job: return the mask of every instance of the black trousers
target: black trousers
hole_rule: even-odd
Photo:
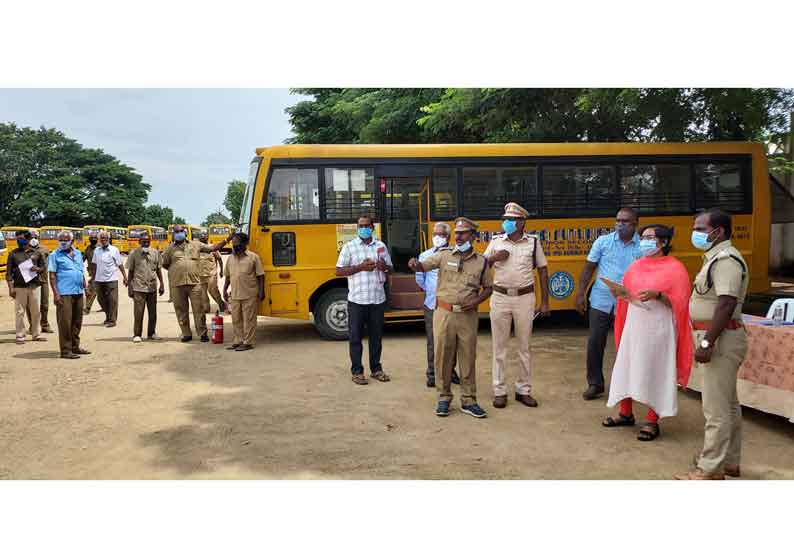
[[[603,362],[604,352],[609,331],[612,326],[614,318],[614,312],[607,313],[590,307],[589,312],[589,336],[587,346],[587,381],[589,386],[595,386],[602,389],[605,388],[603,372]]]
[[[375,373],[382,370],[381,362],[382,344],[382,338],[384,323],[385,303],[368,305],[361,305],[348,301],[349,348],[351,361],[351,373],[355,375],[364,373],[362,358],[363,349],[362,342],[365,326],[368,331],[369,361],[370,373]]]

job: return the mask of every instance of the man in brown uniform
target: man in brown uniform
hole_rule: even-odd
[[[46,270],[46,263],[41,253],[29,243],[32,239],[31,231],[21,230],[16,233],[17,248],[11,251],[8,257],[8,268],[6,276],[10,296],[15,302],[16,344],[24,344],[26,335],[25,330],[25,317],[27,313],[30,324],[30,331],[33,341],[45,341],[46,339],[39,336],[40,326],[39,308],[40,304],[40,274],[42,269]],[[22,267],[31,265],[30,270],[35,276],[28,275],[26,280]]]
[[[149,340],[160,340],[156,333],[158,283],[159,281],[159,296],[164,294],[164,284],[161,272],[162,256],[158,250],[150,248],[150,238],[148,232],[144,231],[138,239],[140,246],[130,252],[126,262],[128,273],[128,294],[134,303],[134,331],[133,342],[140,343],[142,338],[144,308],[148,313],[147,336]]]
[[[493,237],[484,254],[494,268],[494,293],[490,301],[490,316],[492,335],[493,356],[492,375],[493,379],[494,407],[503,409],[507,404],[507,389],[505,383],[505,372],[507,348],[510,337],[511,324],[515,325],[515,333],[519,348],[519,371],[515,386],[515,400],[529,407],[537,407],[538,403],[531,395],[531,371],[530,342],[536,302],[534,282],[534,269],[538,270],[540,277],[541,304],[539,313],[545,316],[549,314],[548,281],[547,261],[538,237],[524,233],[525,221],[530,214],[517,203],[510,202],[505,207],[503,227],[504,234]]]
[[[84,260],[87,264],[87,269],[90,277],[92,277],[95,272],[95,264],[93,264],[93,259],[94,253],[97,247],[98,239],[98,233],[92,230],[89,234],[89,243],[85,249]],[[96,287],[93,278],[89,278],[85,292],[85,298],[83,310],[85,314],[89,314],[93,303],[97,296],[96,293]]]
[[[695,279],[690,302],[690,315],[693,326],[693,337],[696,349],[694,357],[703,373],[702,406],[706,421],[703,449],[694,457],[695,469],[675,478],[683,480],[707,480],[724,479],[725,475],[738,477],[740,473],[741,445],[741,409],[737,395],[737,373],[747,351],[747,334],[742,322],[742,307],[748,287],[749,277],[747,265],[740,253],[731,243],[732,224],[731,215],[718,209],[711,209],[700,214],[695,219],[692,243],[696,248],[705,251],[703,267]]]
[[[492,291],[492,281],[487,259],[474,251],[471,242],[478,225],[465,217],[455,219],[455,235],[456,245],[454,249],[446,247],[420,262],[413,258],[408,262],[411,270],[424,272],[439,269],[437,296],[437,308],[434,312],[433,325],[435,344],[435,371],[439,400],[436,410],[437,416],[447,416],[452,398],[451,386],[452,372],[456,358],[462,388],[461,411],[478,418],[484,418],[487,414],[476,402],[476,350],[478,322],[478,306],[490,296]]]
[[[264,277],[264,272],[261,260],[256,253],[247,251],[248,237],[245,233],[235,233],[232,239],[233,253],[227,261],[226,275],[223,291],[224,298],[231,306],[234,335],[233,344],[227,349],[238,351],[245,351],[253,348],[256,340],[256,329],[258,306],[265,298]],[[231,298],[228,290],[231,285]]]
[[[223,261],[217,251],[210,253],[202,252],[200,256],[200,277],[202,293],[202,297],[205,304],[205,313],[210,312],[210,305],[209,296],[211,295],[217,304],[221,312],[225,312],[225,304],[218,287],[218,276],[217,272],[218,264],[220,267],[220,277],[223,278]],[[206,246],[208,242],[208,232],[202,231],[198,240]]]
[[[44,259],[45,263],[45,268],[39,275],[39,282],[41,283],[40,318],[41,333],[54,333],[48,321],[50,290],[46,265],[49,255],[49,251],[44,247],[40,245],[39,238],[39,234],[33,230],[31,232],[32,237],[29,244],[40,253]],[[31,314],[28,311],[28,316],[29,322]]]
[[[200,256],[202,252],[208,253],[219,250],[231,239],[231,233],[226,240],[209,246],[196,241],[187,240],[184,225],[175,225],[173,231],[174,241],[168,247],[163,256],[163,268],[168,269],[169,287],[171,288],[175,310],[182,333],[182,342],[188,342],[192,340],[189,318],[189,312],[191,305],[194,317],[194,324],[202,342],[208,342],[209,338],[207,334],[206,317],[201,291],[199,268]]]

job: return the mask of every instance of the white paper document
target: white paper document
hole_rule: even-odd
[[[29,282],[38,276],[38,274],[32,271],[32,267],[34,267],[33,260],[29,259],[21,263],[18,267],[25,283]]]
[[[633,295],[620,283],[611,280],[605,277],[600,277],[600,280],[607,285],[614,296],[623,298],[632,304],[649,311],[651,309],[643,303],[640,299]]]

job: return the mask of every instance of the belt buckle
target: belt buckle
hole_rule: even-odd
[[[512,297],[518,296],[519,289],[517,288],[507,288],[507,295],[510,296],[514,296]]]

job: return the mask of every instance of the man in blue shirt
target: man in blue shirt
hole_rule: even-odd
[[[417,272],[415,276],[416,282],[421,289],[425,291],[424,312],[425,325],[427,340],[427,360],[428,364],[426,375],[427,380],[426,385],[430,388],[435,388],[434,352],[433,317],[436,304],[436,294],[438,275],[438,269],[427,272]],[[444,247],[448,246],[451,233],[450,225],[439,221],[433,228],[433,247],[421,253],[419,257],[420,263]],[[460,384],[458,376],[453,366],[452,384]]]
[[[49,255],[48,262],[49,278],[56,310],[61,358],[76,359],[91,352],[80,347],[80,333],[82,325],[83,311],[83,296],[85,289],[85,283],[83,257],[80,251],[73,247],[73,235],[71,231],[65,230],[58,235],[59,247]]]
[[[587,258],[580,280],[576,301],[577,310],[584,316],[586,308],[585,293],[595,270],[598,272],[590,294],[589,326],[590,330],[587,347],[587,376],[588,388],[583,394],[584,400],[592,400],[603,394],[605,390],[603,371],[603,357],[608,334],[614,318],[615,299],[607,287],[599,278],[604,277],[616,282],[622,282],[624,273],[634,260],[640,257],[639,244],[640,240],[637,234],[638,216],[635,210],[628,208],[621,208],[617,214],[615,232],[599,237],[592,246]]]

